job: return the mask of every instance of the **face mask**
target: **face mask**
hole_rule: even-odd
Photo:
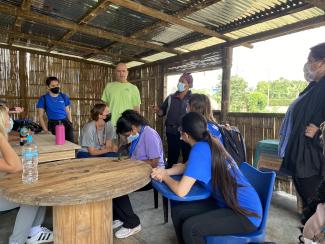
[[[307,62],[304,66],[303,70],[304,72],[304,77],[307,82],[311,82],[314,81],[315,77],[315,72],[311,72],[309,66]]]
[[[103,119],[105,123],[106,123],[111,120],[111,114],[107,114],[105,119]]]
[[[135,135],[131,135],[127,138],[128,142],[129,143],[133,142],[135,140],[139,137],[139,135],[137,132]]]
[[[60,90],[60,88],[58,87],[53,87],[55,88],[51,88],[50,91],[55,94],[58,94]]]
[[[12,118],[10,116],[9,121],[10,125],[9,128],[6,128],[6,132],[9,133],[10,133],[13,128],[14,122]]]
[[[180,82],[177,84],[177,88],[179,92],[181,92],[185,91],[185,84]]]

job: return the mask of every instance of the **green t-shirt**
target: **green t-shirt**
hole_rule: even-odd
[[[107,84],[105,88],[101,99],[108,104],[109,109],[112,115],[111,119],[111,123],[115,126],[118,119],[123,112],[128,109],[132,109],[136,106],[139,106],[141,103],[140,94],[138,88],[134,85],[128,82],[126,83],[116,82],[112,82]]]

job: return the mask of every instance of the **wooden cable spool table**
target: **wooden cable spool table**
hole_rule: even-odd
[[[43,206],[53,206],[54,244],[81,244],[86,243],[93,244],[97,243],[100,244],[113,243],[112,232],[112,199],[132,192],[144,186],[150,182],[151,167],[143,161],[129,160],[119,161],[115,159],[107,158],[89,158],[85,159],[76,159],[52,162],[39,165],[38,169],[39,175],[39,179],[36,183],[28,185],[21,182],[21,173],[9,174],[0,180],[0,194],[11,201],[23,204]]]

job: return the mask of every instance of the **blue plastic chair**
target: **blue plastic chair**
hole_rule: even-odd
[[[220,236],[206,236],[206,244],[231,244],[254,243],[259,243],[264,242],[265,239],[267,218],[272,196],[275,179],[276,174],[273,172],[263,172],[256,169],[245,162],[240,164],[240,169],[244,176],[248,179],[251,184],[255,189],[259,196],[262,204],[263,210],[263,216],[261,224],[257,231],[245,234],[232,235]]]

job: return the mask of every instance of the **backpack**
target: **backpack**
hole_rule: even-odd
[[[246,146],[242,136],[238,128],[234,126],[224,125],[217,124],[218,127],[222,135],[224,143],[224,146],[227,151],[232,157],[239,166],[242,162],[247,162]]]

